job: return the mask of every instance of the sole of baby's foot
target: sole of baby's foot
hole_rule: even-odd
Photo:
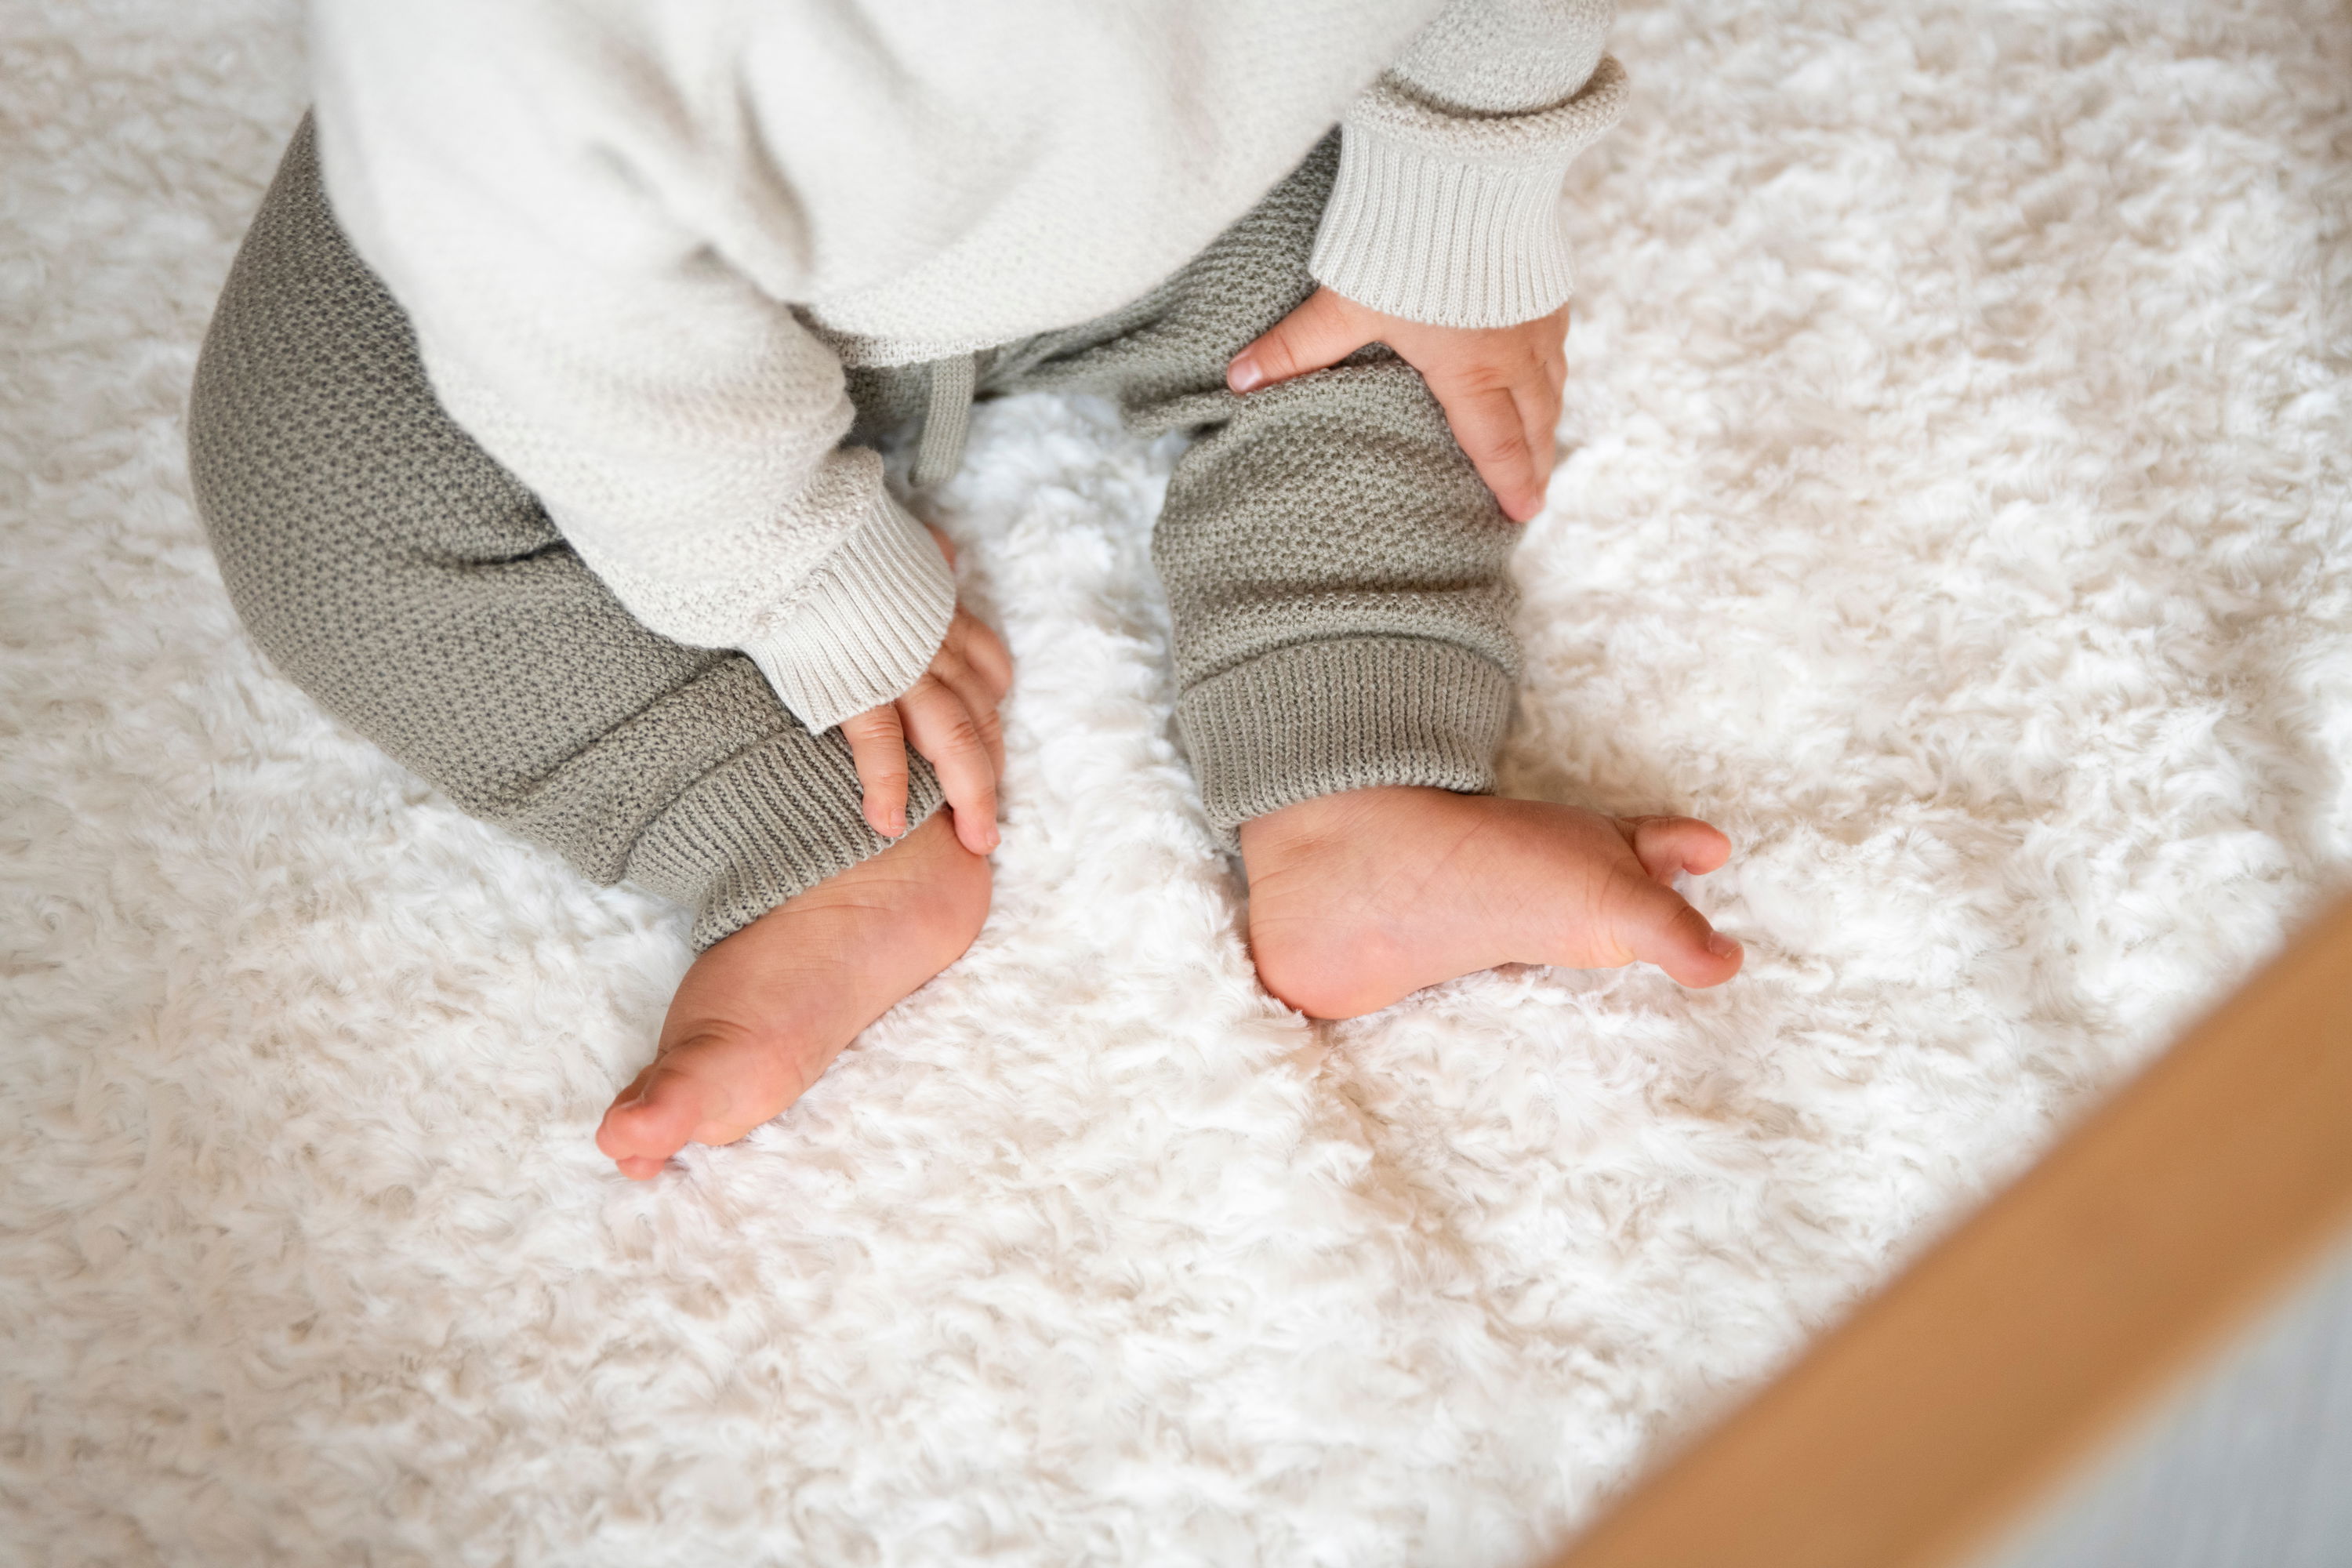
[[[599,1127],[596,1144],[630,1179],[649,1180],[687,1143],[728,1144],[782,1112],[802,1095],[856,1034],[961,955],[979,932],[990,903],[990,873],[986,860],[962,848],[942,810],[887,850],[793,898],[699,954],[683,978],[666,1017],[656,1059],[616,1097]]]
[[[1676,874],[1711,872],[1727,858],[1729,840],[1707,824],[1680,816],[1618,817],[1549,804],[1403,786],[1345,792],[1300,803],[1243,825],[1241,838],[1249,883],[1248,934],[1260,977],[1273,995],[1313,1017],[1347,1018],[1379,1010],[1429,984],[1513,962],[1592,969],[1648,962],[1687,986],[1715,986],[1733,977],[1744,959],[1739,944],[1720,934],[1670,886]]]

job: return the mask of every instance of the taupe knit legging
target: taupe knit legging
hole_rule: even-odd
[[[553,848],[592,879],[632,881],[689,905],[698,947],[719,940],[792,895],[887,847],[861,820],[856,776],[839,732],[809,733],[781,706],[745,656],[673,644],[639,625],[576,557],[530,493],[444,415],[423,375],[407,319],[343,240],[321,192],[308,122],[298,132],[236,262],[202,354],[189,422],[194,487],[235,604],[264,651],[324,706],[477,815]],[[1223,828],[1311,795],[1384,783],[1486,790],[1517,670],[1506,560],[1515,533],[1454,442],[1417,374],[1382,350],[1241,400],[1223,388],[1226,360],[1312,290],[1305,263],[1337,159],[1328,141],[1247,216],[1145,299],[1100,321],[1001,347],[980,360],[981,395],[1066,387],[1112,397],[1137,429],[1195,434],[1172,477],[1152,550],[1173,607],[1181,726],[1212,819]],[[921,413],[931,373],[920,366],[850,374],[863,441]],[[916,758],[910,821],[939,805],[937,780]]]

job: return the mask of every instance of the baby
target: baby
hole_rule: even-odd
[[[474,813],[558,851],[589,878],[632,881],[687,904],[696,949],[649,1064],[606,1111],[597,1142],[625,1176],[649,1178],[688,1142],[729,1142],[788,1107],[858,1031],[963,952],[987,913],[1009,659],[998,637],[958,605],[950,559],[887,485],[877,441],[915,431],[914,485],[953,473],[974,398],[1048,388],[1108,396],[1139,431],[1189,433],[1153,540],[1173,617],[1179,726],[1211,822],[1243,856],[1254,960],[1271,994],[1317,1017],[1359,1016],[1433,983],[1510,961],[1588,967],[1648,962],[1693,986],[1727,980],[1743,956],[1670,886],[1726,859],[1724,836],[1687,817],[1615,818],[1488,793],[1517,671],[1507,554],[1542,499],[1560,401],[1570,277],[1558,209],[1567,163],[1615,120],[1625,90],[1596,0],[315,0],[316,97],[237,258],[199,365],[189,425],[194,486],[233,597],[264,650],[323,704]]]

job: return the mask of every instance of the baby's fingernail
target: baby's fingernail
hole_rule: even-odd
[[[1712,931],[1706,939],[1706,945],[1708,951],[1717,957],[1727,958],[1737,955],[1741,952],[1740,943],[1718,931]]]
[[[1229,364],[1227,381],[1231,389],[1238,393],[1246,393],[1265,383],[1264,373],[1252,356],[1245,353],[1237,357]]]

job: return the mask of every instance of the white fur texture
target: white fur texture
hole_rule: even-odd
[[[1036,398],[986,407],[943,513],[1021,662],[996,913],[971,955],[870,1031],[786,1118],[641,1188],[617,1180],[589,1143],[606,1098],[639,1065],[686,953],[677,915],[480,827],[319,714],[241,639],[185,497],[181,406],[209,303],[302,97],[297,28],[285,0],[0,1],[0,1558],[35,1564],[1507,1563],[1534,1555],[1664,1440],[1752,1383],[2264,952],[2352,858],[2352,36],[2339,8],[2060,0],[1990,5],[1628,7],[1615,36],[1635,106],[1574,178],[1581,279],[1565,463],[1521,555],[1530,666],[1509,774],[1522,793],[1710,816],[1739,850],[1696,895],[1751,952],[1737,984],[1694,995],[1651,973],[1502,973],[1455,983],[1351,1026],[1312,1028],[1258,991],[1236,931],[1240,902],[1170,740],[1164,613],[1146,571],[1146,527],[1170,461],[1087,405]]]

